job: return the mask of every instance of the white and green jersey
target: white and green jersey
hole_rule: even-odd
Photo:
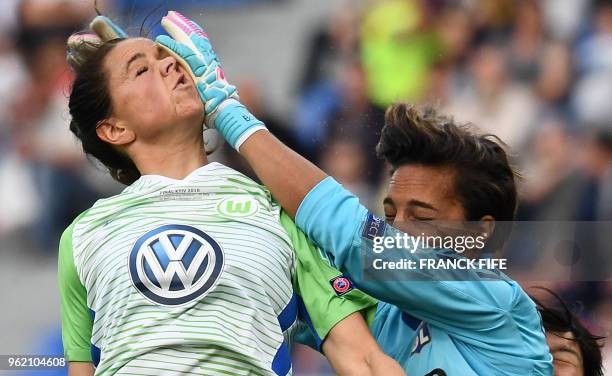
[[[59,274],[62,308],[62,336],[67,360],[93,362],[96,366],[96,375],[176,375],[180,374],[233,375],[291,375],[290,348],[292,335],[300,324],[298,316],[309,325],[318,339],[324,338],[334,325],[350,314],[377,303],[357,290],[339,293],[333,282],[342,274],[330,267],[272,199],[268,191],[243,175],[218,163],[210,163],[181,180],[157,176],[143,176],[117,196],[101,200],[75,220],[63,234],[60,245]]]

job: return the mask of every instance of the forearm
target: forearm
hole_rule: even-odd
[[[371,334],[363,318],[360,313],[354,313],[339,323],[331,330],[322,347],[323,352],[336,372],[340,375],[379,376],[393,376],[406,375],[397,362],[385,354],[380,348]]]
[[[286,146],[268,131],[258,131],[247,139],[240,147],[240,154],[244,156],[263,183],[272,193],[275,198],[293,219],[303,199],[310,190],[327,176],[322,170]]]
[[[92,362],[68,362],[68,376],[94,376],[94,368]]]
[[[396,375],[398,376],[403,375],[407,375],[398,363],[392,358],[379,349],[378,351],[374,351],[367,355],[366,359],[366,363],[370,374],[374,376],[379,375]]]
[[[406,374],[397,362],[377,348],[369,353],[367,353],[351,356],[343,352],[336,355],[333,362],[329,357],[330,363],[338,375],[359,376],[394,376],[392,375],[403,376]],[[356,346],[352,340],[350,346]]]

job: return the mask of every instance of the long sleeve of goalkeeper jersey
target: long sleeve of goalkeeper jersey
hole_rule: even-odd
[[[79,278],[74,264],[72,239],[74,222],[64,232],[61,236],[58,263],[58,272],[61,303],[62,337],[65,358],[69,361],[92,362],[91,347],[92,320],[89,309],[87,306],[87,295],[86,290]]]
[[[363,255],[372,249],[371,235],[382,236],[394,236],[403,233],[370,214],[366,208],[355,197],[329,176],[311,190],[300,205],[296,217],[296,223],[333,261],[336,267],[350,277],[358,288],[377,299],[397,306],[414,317],[432,323],[466,340],[474,340],[480,338],[491,343],[490,330],[496,329],[496,338],[516,336],[516,328],[510,319],[509,311],[514,309],[515,314],[525,309],[525,314],[532,313],[530,304],[523,304],[525,295],[515,282],[506,280],[482,280],[476,275],[462,276],[462,280],[441,280],[435,271],[419,270],[403,271],[399,274],[376,279],[363,277]],[[383,261],[395,262],[401,259],[411,259],[417,262],[422,257],[435,258],[462,257],[451,251],[445,250],[413,253],[390,249],[375,256]]]

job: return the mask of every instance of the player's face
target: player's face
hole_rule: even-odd
[[[455,192],[454,185],[455,174],[453,170],[445,167],[436,167],[412,164],[408,164],[400,167],[393,173],[389,185],[388,193],[383,203],[387,222],[391,223],[397,226],[414,221],[442,220],[447,221],[461,221],[466,219],[463,207],[459,201]]]
[[[546,338],[553,358],[554,376],[583,376],[583,360],[579,346],[573,339],[574,337],[570,331],[563,333],[547,333]]]
[[[159,136],[163,132],[185,124],[193,126],[203,123],[203,106],[194,84],[183,67],[177,61],[164,50],[150,40],[142,38],[134,38],[121,42],[114,47],[105,59],[105,65],[109,78],[109,90],[111,94],[113,111],[112,116],[121,122],[140,137],[147,138]]]

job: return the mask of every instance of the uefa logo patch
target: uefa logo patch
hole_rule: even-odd
[[[146,298],[158,304],[169,306],[176,306],[184,304],[205,296],[217,283],[224,266],[224,254],[218,243],[211,237],[202,231],[191,226],[179,225],[166,225],[148,232],[137,240],[129,255],[129,273],[133,284]]]
[[[348,278],[341,275],[330,280],[330,285],[331,283],[332,287],[336,293],[337,296],[341,296],[347,293],[353,289],[354,287],[352,283]]]

